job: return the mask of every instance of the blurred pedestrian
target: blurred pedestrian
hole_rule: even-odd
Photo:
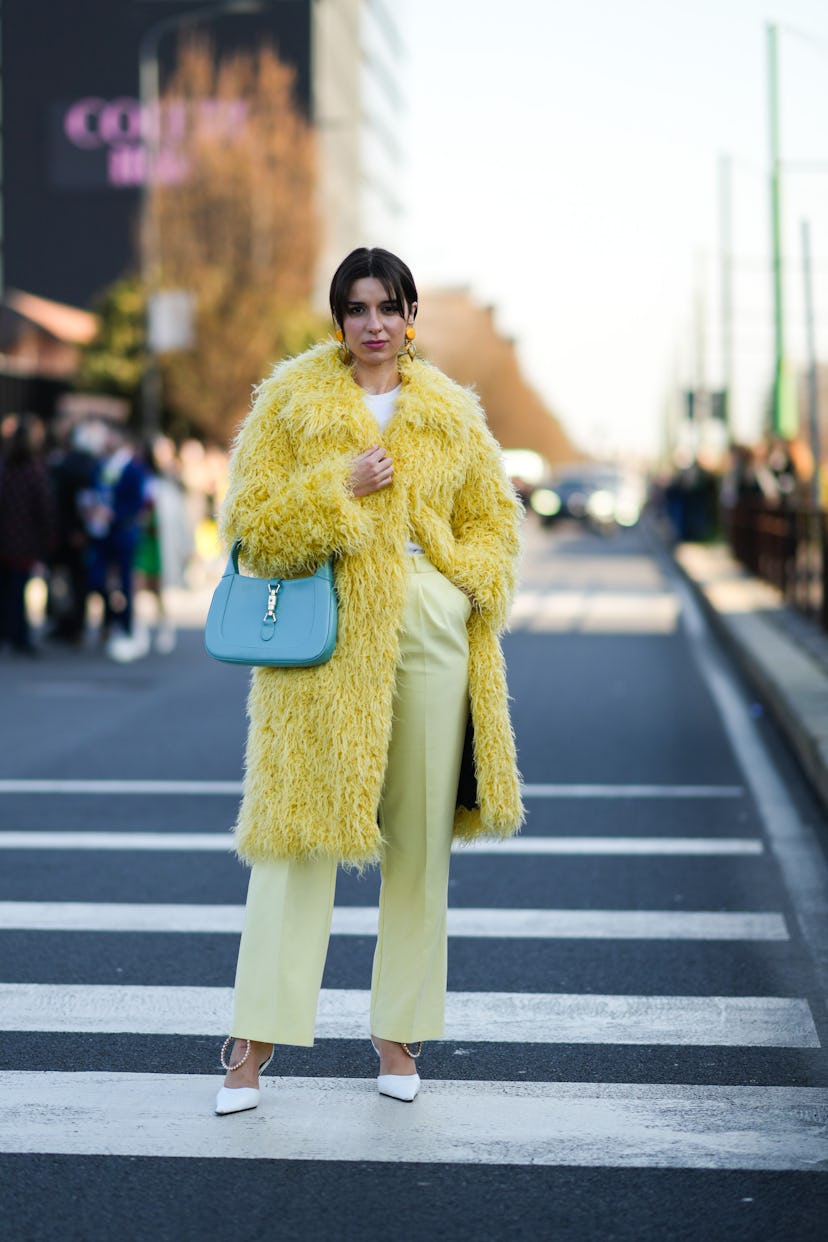
[[[0,646],[8,644],[18,653],[29,655],[36,654],[25,602],[26,586],[36,567],[47,562],[52,549],[54,533],[52,504],[43,450],[43,425],[31,415],[20,415],[10,421],[0,445]]]
[[[135,444],[122,428],[110,424],[107,428],[104,458],[97,465],[91,488],[81,496],[81,506],[89,542],[87,554],[89,591],[99,593],[104,602],[103,632],[107,640],[107,655],[119,662],[128,662],[146,654],[148,647],[146,637],[136,628],[134,613],[134,560],[140,534],[140,519],[144,504],[145,471],[138,457]]]
[[[81,510],[80,497],[93,486],[97,467],[94,435],[87,424],[82,423],[65,429],[63,443],[59,443],[48,463],[55,508],[56,532],[55,547],[49,569],[49,593],[47,603],[47,615],[51,623],[50,637],[73,644],[80,644],[84,634],[88,591],[87,580],[87,555],[88,537]]]
[[[184,487],[174,472],[174,453],[170,441],[160,439],[153,445],[144,445],[143,462],[145,470],[144,503],[141,533],[136,554],[135,567],[139,575],[140,589],[149,592],[155,599],[157,623],[154,648],[162,654],[170,653],[176,646],[176,631],[167,611],[164,594],[167,589],[184,586],[187,567],[193,551],[193,531]]]
[[[505,624],[516,577],[520,509],[475,396],[413,353],[418,294],[408,266],[388,251],[360,249],[347,256],[333,277],[329,298],[337,336],[280,365],[264,383],[237,440],[221,522],[226,542],[243,539],[242,557],[256,574],[302,576],[333,555],[341,618],[337,646],[330,662],[310,669],[255,669],[250,696],[245,792],[236,831],[238,852],[253,865],[236,976],[233,1032],[221,1052],[227,1076],[216,1102],[217,1113],[237,1112],[258,1104],[258,1076],[277,1042],[310,1046],[328,940],[337,866],[380,862],[382,878],[378,939],[372,980],[371,1035],[380,1062],[379,1091],[410,1102],[420,1087],[415,1061],[424,1040],[443,1036],[446,979],[446,903],[452,836],[506,836],[518,830],[522,814],[499,633]]]
[[[772,437],[767,447],[766,467],[774,482],[778,498],[777,503],[781,508],[790,508],[796,504],[801,489],[795,462],[792,442],[780,437]]]
[[[703,542],[712,538],[716,532],[718,503],[718,486],[717,477],[700,458],[692,458],[687,464],[683,461],[664,489],[664,497],[667,515],[672,525],[675,539],[680,542]]]

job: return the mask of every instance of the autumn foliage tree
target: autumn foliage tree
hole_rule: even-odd
[[[183,43],[176,69],[163,95],[153,185],[148,204],[156,287],[189,290],[194,297],[195,331],[192,347],[163,357],[163,404],[211,440],[226,442],[249,405],[251,387],[279,357],[298,351],[318,336],[321,326],[310,308],[318,234],[316,211],[313,131],[293,100],[294,72],[269,48],[217,60],[207,40]]]
[[[82,349],[75,379],[75,386],[83,391],[108,393],[124,398],[130,402],[132,422],[137,422],[140,408],[140,388],[142,376],[147,363],[145,323],[146,311],[144,292],[137,278],[125,277],[109,286],[95,303],[94,310],[98,318],[98,329],[94,339]]]
[[[504,448],[532,448],[552,464],[574,460],[584,455],[571,442],[560,422],[524,377],[513,342],[502,335],[495,324],[492,309],[478,304],[464,289],[424,290],[417,322],[418,340],[427,356],[459,382],[475,387],[483,403],[492,432]]]

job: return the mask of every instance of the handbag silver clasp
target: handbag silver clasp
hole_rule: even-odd
[[[263,621],[276,623],[276,612],[277,596],[282,584],[279,580],[275,582],[271,581],[268,585],[268,589],[267,606]]]

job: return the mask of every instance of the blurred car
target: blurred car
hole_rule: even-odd
[[[638,522],[644,504],[645,494],[643,484],[637,476],[614,467],[585,465],[559,471],[542,486],[535,489],[529,499],[530,506],[537,515],[542,525],[549,526],[566,519],[582,522],[594,529],[603,531],[617,527],[632,527]]]

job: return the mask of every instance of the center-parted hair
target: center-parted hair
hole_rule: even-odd
[[[377,279],[382,285],[391,301],[395,302],[399,313],[405,317],[407,312],[418,300],[417,290],[411,271],[401,259],[385,249],[361,247],[351,252],[342,262],[333,275],[329,297],[332,316],[335,324],[341,327],[347,310],[351,288],[356,281],[370,277]]]

